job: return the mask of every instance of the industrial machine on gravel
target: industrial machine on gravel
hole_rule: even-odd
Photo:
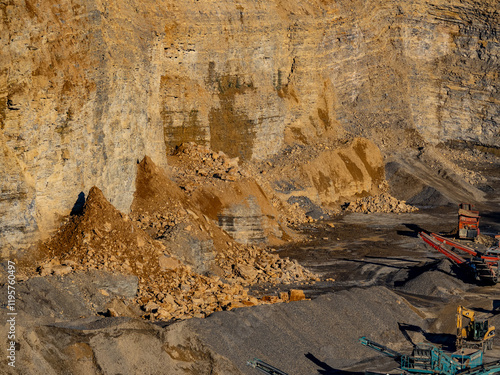
[[[488,319],[480,319],[476,317],[476,313],[472,310],[465,308],[462,306],[457,306],[457,325],[456,346],[457,350],[463,348],[481,349],[483,352],[488,349],[491,350],[493,345],[493,338],[495,335],[495,327],[490,325]],[[464,324],[465,317],[468,323]]]
[[[474,211],[474,205],[466,203],[462,203],[459,205],[458,218],[458,237],[462,239],[472,239],[478,236],[480,232],[479,225],[479,211]]]
[[[468,271],[473,274],[476,280],[488,283],[497,284],[499,277],[499,272],[500,255],[497,247],[488,249],[484,253],[434,233],[428,234],[424,232],[420,232],[418,236],[426,243],[446,256],[456,264],[463,267]],[[466,258],[456,253],[457,250],[468,254]]]
[[[366,336],[359,339],[362,344],[383,354],[393,359],[398,363],[403,374],[424,374],[457,375],[486,375],[500,373],[500,361],[496,361],[483,364],[483,352],[480,350],[467,353],[459,353],[447,354],[441,349],[431,344],[424,343],[416,345],[410,355],[405,355],[366,338]]]
[[[423,374],[446,375],[487,375],[500,374],[500,360],[483,364],[483,351],[479,350],[474,350],[467,352],[463,350],[459,353],[447,354],[441,349],[431,344],[424,343],[414,346],[411,355],[405,355],[369,339],[363,337],[358,340],[364,345],[394,359],[400,366],[401,374]],[[288,374],[266,363],[259,359],[253,359],[246,364],[264,373],[270,375],[288,375]],[[364,374],[377,374],[368,371]]]

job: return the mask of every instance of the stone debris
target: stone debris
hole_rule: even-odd
[[[474,242],[478,244],[484,245],[487,247],[491,247],[496,246],[498,245],[498,241],[493,237],[480,233],[474,238]]]
[[[181,188],[189,194],[196,190],[199,187],[204,185],[199,182],[210,183],[210,179],[217,179],[225,181],[236,181],[248,175],[239,165],[239,158],[231,158],[221,151],[211,151],[208,147],[191,142],[189,143],[184,143],[177,147],[174,152],[171,159],[176,159],[173,164],[174,174],[174,178]]]
[[[230,282],[236,282],[245,285],[251,285],[256,283],[287,284],[298,281],[317,281],[318,279],[315,275],[303,267],[295,260],[291,260],[287,258],[282,258],[263,249],[255,246],[247,246],[237,245],[227,251],[219,253],[216,259],[217,263],[224,272],[224,277]]]
[[[41,245],[37,274],[63,276],[73,272],[99,270],[135,276],[138,281],[138,291],[132,302],[121,301],[107,307],[105,314],[115,316],[138,314],[147,319],[180,320],[196,317],[202,318],[218,311],[270,303],[298,301],[306,298],[302,290],[293,289],[286,293],[259,298],[250,294],[250,287],[257,285],[299,284],[319,281],[318,277],[293,260],[281,257],[261,245],[239,243],[220,227],[215,215],[203,206],[207,197],[215,200],[216,194],[255,185],[263,198],[269,201],[259,203],[277,211],[279,216],[278,221],[293,225],[316,221],[311,215],[311,204],[303,198],[287,202],[272,194],[273,189],[262,179],[250,180],[259,174],[248,165],[240,166],[237,158],[230,158],[226,155],[189,142],[179,146],[171,157],[168,173],[158,167],[147,157],[138,165],[135,195],[129,216],[121,212],[108,202],[101,191],[94,186],[90,191],[81,214],[69,216],[50,240]],[[385,193],[378,196],[363,198],[349,204],[348,210],[356,212],[413,212],[415,208]],[[206,186],[213,186],[214,195],[207,194]],[[302,206],[297,202],[305,202]]]
[[[205,146],[196,144],[191,142],[180,145],[169,159],[172,179],[190,196],[201,187],[214,186],[217,184],[217,180],[229,182],[241,181],[245,178],[250,178],[256,181],[261,189],[264,191],[271,204],[277,211],[280,221],[292,226],[315,221],[308,217],[306,211],[297,205],[290,204],[284,200],[277,197],[269,181],[269,176],[263,177],[262,171],[256,164],[246,162],[240,163],[239,158],[231,158],[221,151],[217,152],[211,150]]]
[[[305,300],[306,298],[304,292],[301,290],[292,289],[290,292],[289,300],[292,301],[296,301]]]
[[[352,212],[365,213],[373,213],[377,212],[390,213],[407,213],[417,211],[419,208],[406,204],[404,200],[400,200],[386,193],[384,193],[379,195],[360,198],[354,201],[346,203],[345,210]]]
[[[133,302],[140,307],[142,317],[153,320],[179,320],[195,317],[205,317],[213,312],[261,304],[290,301],[288,297],[284,300],[278,296],[270,300],[260,299],[250,295],[248,287],[256,283],[286,283],[316,280],[316,276],[306,270],[295,261],[284,259],[262,248],[234,243],[229,243],[226,249],[216,253],[215,262],[220,271],[220,275],[202,275],[193,271],[191,267],[182,262],[159,241],[155,240],[138,225],[144,222],[134,220],[115,209],[104,197],[100,190],[94,186],[90,191],[82,214],[70,218],[48,242],[42,245],[40,252],[46,256],[37,269],[37,273],[43,276],[52,274],[61,275],[74,271],[86,271],[95,269],[138,276],[138,292]],[[121,304],[109,306],[106,313],[110,316],[119,316],[124,309]]]

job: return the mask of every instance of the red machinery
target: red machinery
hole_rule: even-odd
[[[434,233],[428,234],[420,231],[419,237],[426,243],[445,255],[455,263],[466,267],[473,272],[477,280],[485,281],[491,283],[497,283],[499,274],[499,266],[500,256],[498,248],[488,249],[484,254],[478,251],[462,244],[448,239]],[[457,249],[470,255],[472,257],[465,258],[455,253]]]
[[[473,204],[464,203],[459,204],[458,219],[458,232],[459,238],[466,239],[471,239],[477,237],[479,234],[479,211],[475,211]]]

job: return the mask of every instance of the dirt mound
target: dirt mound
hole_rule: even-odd
[[[145,158],[139,166],[136,196],[131,217],[120,212],[111,205],[96,186],[91,189],[81,214],[70,216],[50,241],[39,247],[44,260],[38,270],[43,275],[63,275],[76,270],[89,270],[96,269],[137,276],[139,282],[136,302],[142,309],[145,317],[153,319],[183,319],[195,316],[203,317],[217,311],[272,302],[282,302],[287,297],[262,299],[249,296],[246,287],[256,282],[281,283],[314,280],[315,276],[308,272],[295,262],[281,258],[255,246],[246,246],[235,242],[214,223],[196,209],[185,194],[149,158]],[[214,266],[207,275],[200,274],[190,265],[184,263],[186,256],[181,251],[183,247],[179,237],[168,237],[173,233],[181,234],[188,245],[201,236],[212,244],[207,250]],[[200,249],[195,246],[191,253],[199,255]]]
[[[155,259],[166,250],[158,243],[152,240],[148,234],[138,228],[127,215],[116,210],[106,199],[103,194],[96,186],[90,189],[81,215],[70,216],[67,223],[61,227],[52,240],[43,246],[46,255],[59,259],[61,263],[79,268],[83,265],[99,269],[111,269],[125,273],[132,273],[143,278],[148,277],[148,275],[159,271],[159,265]]]
[[[198,227],[203,231],[208,232],[216,230],[210,221],[204,219],[202,214],[191,204],[189,196],[177,185],[163,169],[158,167],[147,155],[138,165],[136,180],[136,189],[131,208],[131,216],[143,230],[147,232],[152,238],[156,239],[167,235],[172,229],[182,224],[190,225]],[[229,239],[226,235],[218,245],[223,247]]]
[[[72,217],[69,223],[61,229],[46,247],[47,254],[54,257],[40,269],[47,274],[59,263],[77,269],[97,269],[135,275],[139,278],[139,288],[137,301],[149,317],[157,317],[166,319],[193,316],[201,316],[244,300],[249,300],[241,285],[231,285],[223,283],[219,278],[202,276],[194,273],[174,256],[159,242],[154,240],[131,221],[129,217],[116,210],[105,198],[99,188],[93,187],[90,191],[82,216]],[[252,304],[259,304],[256,299]]]
[[[177,183],[190,199],[193,206],[206,217],[207,221],[212,220],[236,241],[241,243],[256,244],[280,244],[294,236],[293,232],[286,227],[287,215],[280,208],[284,205],[274,195],[270,189],[263,189],[257,179],[255,170],[238,165],[238,158],[230,158],[222,152],[215,152],[205,147],[191,143],[187,143],[177,148],[174,154],[169,157],[172,179]]]
[[[146,156],[138,165],[136,181],[136,190],[131,208],[131,217],[136,221],[138,226],[150,235],[153,239],[157,239],[183,262],[193,267],[197,273],[210,272],[219,273],[213,261],[214,256],[213,252],[226,250],[233,240],[211,220],[210,220],[192,203],[192,199],[176,184],[164,170],[156,166],[152,160]]]
[[[160,214],[172,216],[171,221],[175,223],[175,218],[182,216],[187,205],[187,198],[181,188],[171,180],[165,171],[157,166],[147,155],[137,166],[136,189],[131,207],[131,212],[137,216],[145,212],[149,214]]]
[[[136,219],[140,227],[165,245],[169,251],[183,261],[194,267],[197,272],[211,271],[228,280],[243,279],[238,282],[288,282],[305,279],[310,280],[313,276],[295,262],[280,258],[257,246],[241,244],[236,241],[217,225],[224,212],[223,208],[231,207],[231,202],[239,200],[244,201],[247,196],[258,196],[264,201],[265,196],[254,181],[242,177],[242,184],[238,181],[224,182],[216,181],[209,185],[210,176],[202,176],[206,181],[189,194],[174,183],[163,169],[159,168],[147,157],[138,166],[136,194],[132,206],[132,217]],[[188,176],[199,166],[200,162],[212,155],[217,155],[216,160],[226,160],[224,154],[211,152],[204,147],[188,144],[177,149],[177,154],[182,155],[181,160],[175,160],[180,165],[177,169],[176,180],[181,181],[183,186],[189,183]],[[259,202],[263,212],[270,212],[270,202]],[[243,278],[241,269],[250,267],[251,271],[243,272]],[[179,168],[186,165],[185,170]],[[214,165],[213,161],[208,164]]]
[[[361,198],[351,202],[348,202],[345,209],[352,212],[365,213],[381,212],[388,213],[404,213],[413,212],[419,210],[416,207],[406,204],[406,202],[393,197],[387,193],[383,193],[383,194]]]

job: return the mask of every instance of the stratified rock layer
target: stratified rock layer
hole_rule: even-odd
[[[237,3],[230,1],[130,1],[126,2],[26,0],[16,4],[7,2],[1,5],[0,89],[0,203],[0,246],[26,244],[54,227],[60,216],[69,213],[78,195],[96,184],[117,209],[128,212],[133,198],[136,164],[146,153],[162,167],[166,163],[165,152],[182,142],[196,141],[241,159],[263,159],[276,153],[286,142],[311,142],[347,134],[366,136],[382,148],[398,147],[404,138],[437,142],[449,139],[465,139],[498,146],[499,88],[498,1],[352,1],[268,2],[249,0]]]

